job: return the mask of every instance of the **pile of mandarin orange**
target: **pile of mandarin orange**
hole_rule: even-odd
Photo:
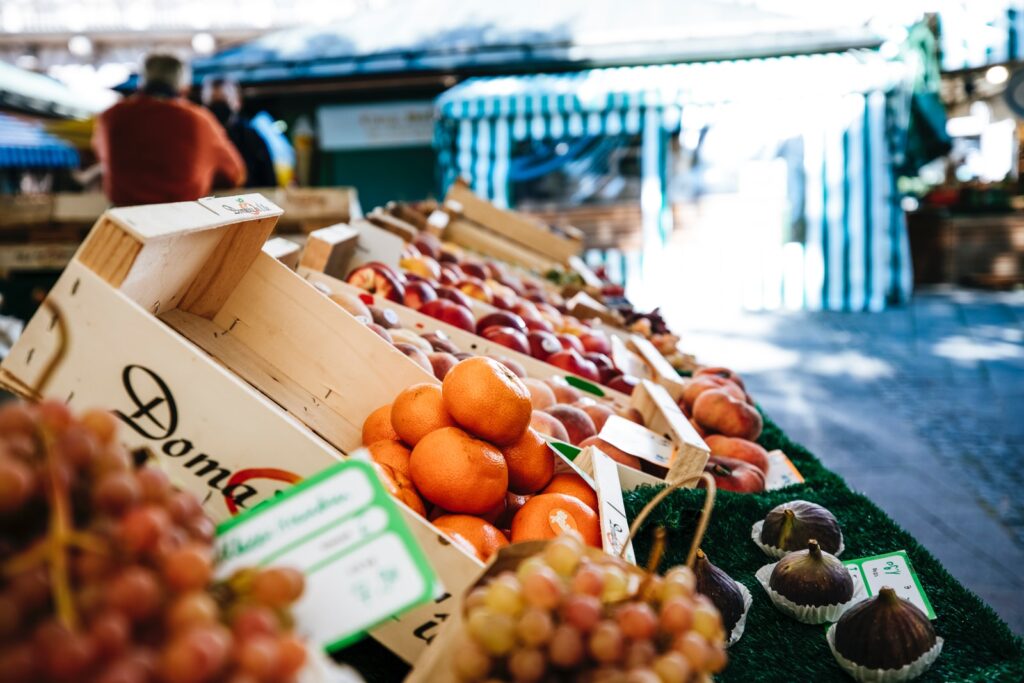
[[[601,543],[596,494],[583,478],[573,472],[555,474],[555,455],[541,436],[530,425],[532,408],[529,390],[521,380],[500,363],[485,357],[464,359],[448,372],[441,385],[426,383],[412,385],[398,394],[392,403],[376,409],[364,422],[361,435],[381,478],[392,495],[429,520],[455,542],[483,561],[509,542],[550,539],[570,529],[577,533],[589,544],[599,548]]]

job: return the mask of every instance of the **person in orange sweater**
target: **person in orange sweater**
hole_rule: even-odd
[[[190,79],[183,62],[171,55],[152,54],[145,59],[140,80],[140,91],[111,107],[98,117],[93,136],[93,147],[103,168],[103,183],[106,196],[114,205],[133,205],[195,200],[209,195],[214,188],[231,188],[243,185],[246,178],[245,164],[221,125],[209,111],[188,101],[183,95],[187,90]]]

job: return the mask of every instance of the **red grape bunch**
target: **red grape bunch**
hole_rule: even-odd
[[[305,588],[302,574],[286,567],[243,571],[222,583],[213,582],[213,524],[192,494],[174,489],[163,471],[155,467],[134,467],[128,452],[116,441],[117,420],[107,412],[89,410],[76,419],[64,404],[48,401],[35,405],[10,403],[0,408],[0,681],[7,683],[75,682],[96,683],[251,683],[293,680],[305,662],[306,648],[294,634],[288,610]]]
[[[453,651],[453,665],[460,681],[507,680],[526,683],[537,681],[620,681],[626,683],[679,683],[702,680],[726,666],[725,634],[719,612],[705,596],[696,593],[696,575],[686,567],[671,568],[664,577],[651,575],[638,582],[621,561],[609,556],[593,559],[576,536],[567,533],[550,542],[541,554],[525,559],[514,572],[504,572],[470,593],[465,600],[465,629]]]

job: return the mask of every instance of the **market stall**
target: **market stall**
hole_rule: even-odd
[[[877,310],[906,300],[912,288],[904,220],[895,186],[895,159],[905,136],[910,87],[922,63],[889,62],[873,51],[852,52],[763,59],[598,69],[575,73],[469,79],[438,97],[436,139],[444,188],[458,177],[467,178],[474,191],[504,207],[515,204],[514,187],[533,174],[550,173],[570,165],[586,163],[595,140],[638,147],[640,224],[637,248],[587,254],[593,262],[610,262],[613,272],[630,282],[639,277],[641,263],[653,264],[672,232],[672,214],[668,202],[668,156],[673,140],[701,136],[727,117],[759,122],[760,140],[777,139],[778,148],[767,156],[783,159],[788,179],[787,224],[776,226],[765,216],[750,245],[769,266],[751,276],[751,287],[783,294],[766,297],[763,307],[792,306],[814,310]],[[575,211],[578,200],[564,202]]]
[[[371,681],[521,680],[631,674],[627,680],[823,680],[873,680],[865,669],[930,680],[1019,680],[1024,673],[1024,644],[887,516],[764,418],[736,373],[688,360],[658,314],[635,308],[616,287],[576,264],[572,238],[455,190],[443,203],[393,204],[354,222],[313,232],[296,272],[273,256],[294,253],[266,243],[283,212],[259,194],[109,210],[102,216],[0,368],[3,385],[38,405],[0,407],[1,538],[11,554],[2,561],[0,677],[6,680],[159,680],[163,681],[340,680],[320,653],[327,651]],[[549,265],[545,271],[497,258],[491,250]],[[537,232],[527,245],[508,225]]]

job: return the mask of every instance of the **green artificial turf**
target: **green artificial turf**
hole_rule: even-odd
[[[933,556],[867,498],[850,490],[841,478],[823,467],[813,455],[790,440],[767,419],[761,442],[767,448],[782,448],[805,476],[807,482],[764,494],[737,494],[719,491],[710,526],[702,546],[711,561],[748,587],[754,599],[742,639],[730,651],[730,664],[715,680],[753,682],[850,681],[834,661],[825,639],[825,627],[800,624],[777,611],[753,575],[759,567],[774,561],[763,554],[750,539],[750,526],[777,504],[798,498],[821,504],[833,512],[842,526],[846,547],[842,559],[853,559],[905,549],[936,612],[935,629],[946,640],[939,660],[919,681],[1024,681],[1024,645],[986,604],[956,581]],[[663,568],[684,562],[703,499],[703,490],[684,490],[673,493],[649,518],[634,544],[638,558],[648,557],[652,528],[660,525],[670,531]],[[627,513],[632,519],[658,489],[646,487],[624,494]]]
[[[754,600],[742,639],[730,649],[730,664],[715,680],[749,683],[850,681],[835,662],[825,640],[825,627],[804,625],[781,614],[772,605],[753,575],[758,568],[773,561],[762,553],[749,538],[752,524],[781,502],[803,498],[831,509],[842,526],[846,548],[842,559],[855,559],[905,549],[936,612],[935,629],[946,640],[939,660],[920,681],[961,681],[965,682],[1024,681],[1024,645],[987,605],[953,578],[934,557],[867,498],[850,490],[841,478],[824,467],[815,456],[791,440],[767,417],[760,442],[766,449],[782,449],[805,477],[805,483],[762,494],[739,494],[719,492],[713,516],[702,547],[713,562],[749,588]],[[703,499],[703,491],[685,490],[672,493],[648,519],[633,545],[641,565],[649,554],[651,531],[661,525],[670,532],[661,570],[684,561]],[[338,654],[337,658],[356,667],[370,683],[400,681],[409,668],[370,638]],[[659,489],[646,487],[624,494],[628,517],[633,518]]]

